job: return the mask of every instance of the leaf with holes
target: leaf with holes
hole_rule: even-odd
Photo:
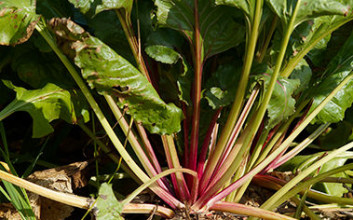
[[[76,65],[81,68],[83,77],[87,80],[91,88],[96,88],[100,94],[109,94],[118,97],[119,101],[118,104],[121,108],[125,107],[127,113],[131,115],[137,122],[141,122],[151,133],[168,134],[179,131],[182,118],[182,111],[173,104],[167,104],[161,99],[156,91],[144,75],[138,71],[135,67],[98,39],[85,32],[82,28],[70,20],[64,19],[54,19],[51,23],[55,33],[63,39],[66,39],[69,49],[68,53],[74,53],[74,60]]]
[[[39,15],[35,14],[35,1],[27,0],[22,1],[18,0],[2,0],[0,6],[0,45],[14,45],[23,43],[27,41],[33,33],[35,26],[39,19]]]

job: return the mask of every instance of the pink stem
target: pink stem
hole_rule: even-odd
[[[196,171],[197,160],[199,132],[200,114],[201,91],[203,63],[202,60],[202,44],[199,23],[198,4],[198,0],[194,0],[194,53],[195,57],[194,64],[195,68],[194,81],[194,85],[193,108],[192,123],[191,138],[190,147],[189,164],[189,168]]]
[[[237,151],[234,147],[235,143],[240,132],[250,111],[250,110],[254,103],[259,92],[259,89],[255,89],[252,93],[245,106],[235,126],[232,131],[230,140],[229,140],[225,149],[225,151],[220,158],[218,163],[213,173],[214,174],[209,177],[213,176],[213,178],[206,179],[205,178],[203,182],[201,182],[200,189],[200,194],[203,194],[206,190],[208,188],[212,187],[221,177],[224,172],[220,170],[227,169],[228,167],[227,163],[224,167],[224,165],[226,160],[229,161],[233,161],[236,155],[237,154],[231,154],[232,151]],[[207,170],[204,171],[207,172]],[[229,156],[230,158],[227,157]]]
[[[189,155],[189,145],[188,147],[189,141],[189,118],[187,112],[186,104],[184,103],[182,103],[182,107],[185,118],[183,122],[184,142],[184,167],[189,167],[189,159],[188,161]]]
[[[197,167],[197,172],[200,179],[202,175],[204,170],[204,165],[206,160],[207,152],[209,148],[210,143],[213,131],[214,131],[217,120],[218,119],[222,109],[224,108],[219,108],[213,116],[209,127],[207,131],[206,136],[203,143],[201,150],[199,159]]]

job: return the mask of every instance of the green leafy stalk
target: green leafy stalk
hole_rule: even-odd
[[[243,158],[243,154],[249,149],[251,144],[267,110],[267,106],[269,102],[276,83],[277,79],[279,75],[282,64],[287,47],[289,40],[291,34],[294,28],[294,23],[296,18],[296,14],[299,9],[300,1],[298,1],[292,17],[290,22],[286,30],[285,35],[282,41],[281,47],[276,63],[274,72],[272,73],[270,82],[268,86],[260,107],[258,111],[256,112],[255,117],[251,122],[246,129],[249,132],[244,132],[241,137],[237,142],[242,146],[232,164],[230,167],[223,175],[217,183],[218,186],[223,185],[226,183],[240,164],[241,158]],[[202,203],[208,199],[212,194],[216,192],[216,189],[211,188],[210,192],[206,193],[208,195],[205,195],[199,199],[199,203]]]
[[[229,141],[232,131],[237,120],[242,106],[245,93],[248,83],[251,68],[255,54],[256,44],[258,36],[258,31],[262,13],[263,0],[258,0],[260,1],[256,1],[256,5],[254,18],[248,25],[248,30],[251,30],[249,38],[247,42],[247,47],[245,57],[244,56],[245,62],[242,71],[241,77],[234,100],[233,104],[226,123],[222,130],[221,134],[214,151],[209,157],[207,165],[203,176],[200,183],[200,189],[204,189],[208,184],[213,173],[217,165],[218,161]]]
[[[248,180],[261,171],[283,151],[299,134],[302,130],[303,131],[310,122],[325,106],[353,77],[353,74],[346,77],[317,107],[314,111],[310,113],[300,125],[291,134],[280,146],[261,162],[253,169],[248,173],[231,185],[215,196],[211,199],[204,200],[204,201],[208,201],[207,206],[209,207],[217,201],[221,200],[223,198],[235,189],[239,187]],[[203,203],[203,201],[207,196],[202,196],[195,205],[197,207]]]
[[[60,59],[68,70],[71,75],[74,79],[77,84],[80,88],[96,115],[106,132],[112,142],[124,160],[133,172],[144,182],[148,181],[150,179],[141,169],[134,161],[133,159],[125,149],[107,120],[97,103],[94,99],[86,85],[81,78],[75,69],[65,55],[60,51],[52,37],[47,31],[43,22],[41,24],[36,26],[36,28]],[[164,198],[169,196],[160,188],[154,186],[150,188],[162,197],[160,198]],[[173,206],[179,206],[183,207],[183,204],[178,201],[173,197],[166,199]]]
[[[277,25],[278,17],[276,16],[277,17],[273,18],[270,29],[266,37],[266,39],[260,51],[259,50],[259,55],[257,59],[259,63],[263,63],[262,62],[266,54],[267,50],[272,38],[273,34],[276,29]]]
[[[344,198],[337,196],[331,196],[315,190],[309,190],[307,195],[310,198],[323,203],[332,203],[343,204],[341,205],[348,204],[346,205],[352,204],[353,201],[349,198]],[[280,189],[281,187],[287,183],[286,181],[275,178],[271,176],[263,175],[256,175],[254,179],[254,183],[263,187],[271,189],[276,191]],[[332,174],[331,170],[326,173],[325,171],[325,176],[331,174],[329,175],[333,175],[342,171],[340,168],[338,171],[336,168]],[[308,185],[303,185],[301,184],[297,187],[301,187],[301,191],[297,192],[297,194],[303,194],[303,193]],[[322,178],[316,179],[316,182],[320,182],[324,181],[329,177],[327,177],[323,179]],[[291,196],[286,199],[295,199],[295,194],[292,194]],[[347,165],[345,165],[345,170],[343,170],[343,171],[347,172]],[[348,167],[352,167],[352,164],[349,164]]]

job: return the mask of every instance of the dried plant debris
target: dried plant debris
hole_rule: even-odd
[[[27,179],[30,181],[52,189],[58,190],[59,191],[72,193],[72,189],[82,188],[87,185],[88,179],[86,173],[88,165],[87,161],[83,162],[77,162],[64,166],[35,172],[28,177]]]
[[[87,185],[88,179],[86,173],[89,162],[85,161],[83,162],[78,162],[74,163],[64,166],[35,172],[28,177],[27,180],[50,189],[62,192],[69,193],[73,193],[73,189],[81,188]],[[44,220],[62,220],[68,218],[74,210],[74,208],[70,206],[60,203],[54,201],[40,196],[34,193],[28,192],[29,199],[33,210],[35,214],[37,219]],[[14,207],[9,203],[0,204],[0,219],[7,219],[16,220],[21,218]]]

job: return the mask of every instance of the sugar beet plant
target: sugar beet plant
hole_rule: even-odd
[[[313,184],[330,179],[336,188],[341,186],[333,176],[339,174],[347,183],[351,181],[344,172],[353,168],[347,161],[353,144],[328,150],[322,149],[315,155],[307,156],[297,175],[287,182],[269,175],[271,171],[298,158],[297,154],[305,149],[334,123],[342,121],[353,100],[353,35],[352,30],[353,0],[154,0],[150,1],[116,0],[64,0],[0,0],[0,40],[1,44],[0,67],[2,80],[1,91],[12,89],[17,97],[0,111],[0,121],[17,111],[26,111],[33,117],[33,138],[42,137],[52,132],[51,120],[60,119],[79,125],[90,137],[95,138],[86,124],[89,120],[89,111],[93,111],[112,144],[123,160],[124,169],[138,181],[145,184],[173,210],[184,210],[188,213],[202,213],[210,210],[223,211],[269,219],[293,219],[271,211],[290,198],[297,204],[299,216],[303,209],[309,217],[318,218],[304,203],[306,196],[320,202],[353,205],[352,200],[342,198],[338,195],[318,193],[309,189]],[[258,209],[238,203],[252,180],[264,187],[270,186],[278,191]],[[94,208],[99,218],[113,218],[127,211],[131,196],[122,202],[111,202],[117,206],[106,211],[102,197],[91,203],[71,204],[82,208]],[[339,160],[341,165],[323,169],[324,164]],[[111,126],[118,122],[123,136],[118,136]],[[171,169],[168,177],[164,173],[150,180],[165,169]],[[97,140],[103,151],[111,152],[103,143]],[[158,140],[151,141],[151,134],[159,135]],[[110,153],[113,160],[119,164],[119,159]],[[17,75],[10,78],[5,70]],[[170,217],[174,214],[171,210],[165,216]],[[103,184],[100,191],[108,190]],[[142,208],[133,211],[143,212]]]

